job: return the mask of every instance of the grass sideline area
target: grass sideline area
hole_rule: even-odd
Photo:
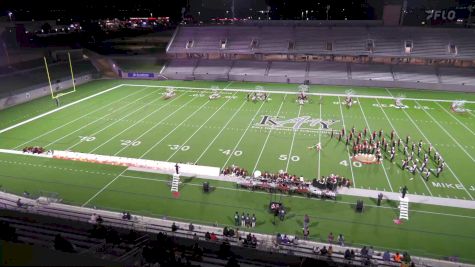
[[[473,178],[475,149],[472,140],[475,128],[473,112],[464,115],[449,113],[450,102],[419,100],[403,100],[409,109],[403,110],[389,108],[394,100],[379,98],[366,98],[360,95],[380,96],[403,95],[408,98],[443,100],[460,100],[461,93],[375,88],[352,88],[358,102],[350,110],[341,105],[344,97],[324,96],[320,102],[319,97],[311,95],[309,104],[300,106],[295,102],[298,85],[186,81],[125,81],[139,86],[121,86],[116,89],[0,134],[0,148],[21,150],[24,146],[42,146],[48,149],[66,150],[179,162],[196,162],[201,165],[221,167],[235,164],[250,170],[256,169],[274,172],[284,169],[307,178],[334,173],[353,179],[356,187],[378,191],[397,191],[400,186],[407,185],[411,194],[439,196],[448,198],[469,199],[475,195]],[[395,225],[392,220],[398,216],[397,203],[387,202],[381,207],[376,207],[372,198],[365,199],[366,210],[363,214],[355,213],[353,206],[357,198],[349,196],[338,196],[336,202],[282,195],[283,202],[289,209],[286,221],[272,225],[273,216],[267,213],[270,194],[236,189],[233,183],[210,181],[217,189],[209,194],[202,194],[201,179],[185,179],[180,198],[173,198],[167,183],[170,177],[163,175],[134,172],[118,167],[0,154],[0,182],[2,189],[20,194],[26,190],[34,195],[55,192],[68,203],[100,207],[118,211],[129,210],[133,213],[154,216],[162,216],[211,224],[232,225],[234,211],[255,213],[258,220],[256,231],[268,233],[282,232],[301,235],[304,213],[311,215],[310,238],[324,241],[329,232],[344,234],[350,245],[371,244],[379,249],[408,250],[411,254],[439,258],[456,255],[462,261],[474,263],[475,229],[471,226],[475,219],[475,210],[462,209],[411,203],[410,220],[400,225]],[[393,127],[400,136],[410,134],[413,140],[433,143],[453,171],[444,171],[440,177],[425,182],[418,174],[414,175],[400,169],[400,155],[394,165],[385,160],[384,165],[353,166],[348,162],[348,152],[345,146],[321,131],[309,128],[304,131],[271,130],[254,126],[265,115],[278,115],[285,120],[304,116],[336,121],[332,126],[335,130],[355,128],[383,129],[387,136]],[[0,130],[55,108],[51,99],[43,98],[1,111]],[[270,94],[270,102],[246,102],[246,93],[235,91],[224,92],[218,100],[208,101],[210,91],[194,90],[213,86],[223,88],[250,89],[261,86],[268,90],[293,92],[289,94]],[[78,87],[78,92],[60,99],[63,105],[124,83],[120,81],[94,81]],[[309,93],[345,94],[349,87],[310,86]],[[168,100],[161,98],[166,88],[154,86],[179,86],[176,98]],[[319,153],[306,149],[320,139],[324,149]],[[475,94],[463,94],[464,100],[475,101]],[[473,111],[475,104],[467,102],[466,107]]]

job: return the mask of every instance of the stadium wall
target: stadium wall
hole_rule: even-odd
[[[309,84],[327,85],[350,86],[379,87],[416,89],[433,90],[448,91],[475,92],[475,86],[465,85],[442,84],[438,83],[405,82],[403,81],[387,81],[365,80],[343,79],[328,79],[313,77],[308,77]],[[228,75],[225,77],[222,75],[209,75],[203,74],[191,76],[191,74],[186,74],[171,74],[167,75],[167,79],[180,80],[203,80],[218,81],[227,80],[231,81],[252,82],[286,83],[300,84],[304,83],[307,78],[303,77],[279,77],[275,76],[271,77],[267,76],[251,75]]]
[[[46,86],[42,86],[38,88],[27,91],[20,92],[0,99],[0,110],[6,109],[6,108],[20,104],[28,102],[41,97],[51,94],[49,85]],[[55,92],[59,92],[67,89],[72,87],[72,80],[67,80],[53,85]],[[93,74],[88,74],[82,76],[76,77],[75,82],[76,86],[82,84],[89,82],[93,79]]]

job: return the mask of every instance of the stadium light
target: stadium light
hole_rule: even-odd
[[[11,23],[12,21],[12,17],[13,13],[10,11],[9,10],[8,14],[10,21]]]

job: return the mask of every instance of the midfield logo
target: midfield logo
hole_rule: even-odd
[[[301,130],[308,131],[331,130],[331,126],[340,120],[322,120],[318,118],[313,118],[310,116],[303,116],[285,120],[274,116],[264,115],[260,121],[253,126],[259,128],[270,128],[286,130]]]

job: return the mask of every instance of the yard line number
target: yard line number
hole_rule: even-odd
[[[188,151],[190,148],[191,147],[187,145],[185,146],[173,144],[172,145],[168,145],[170,149],[171,150],[175,151],[177,150],[184,151]]]
[[[353,161],[352,164],[353,166],[358,168],[361,167],[362,167],[362,163],[358,161]],[[346,167],[350,166],[349,165],[347,160],[342,160],[340,163],[340,165],[342,165]]]
[[[121,145],[124,146],[131,146],[135,147],[140,145],[141,143],[141,141],[133,140],[121,140]]]
[[[288,155],[284,154],[281,154],[278,159],[283,161],[287,161],[288,159]],[[292,155],[294,156],[290,156],[290,160],[296,162],[300,160],[300,157],[296,155]]]
[[[81,142],[91,142],[95,140],[97,138],[93,136],[79,136]]]
[[[243,152],[240,150],[235,150],[234,152],[230,149],[225,150],[223,149],[219,149],[220,152],[228,156],[231,155],[232,155],[237,157],[242,156]]]

